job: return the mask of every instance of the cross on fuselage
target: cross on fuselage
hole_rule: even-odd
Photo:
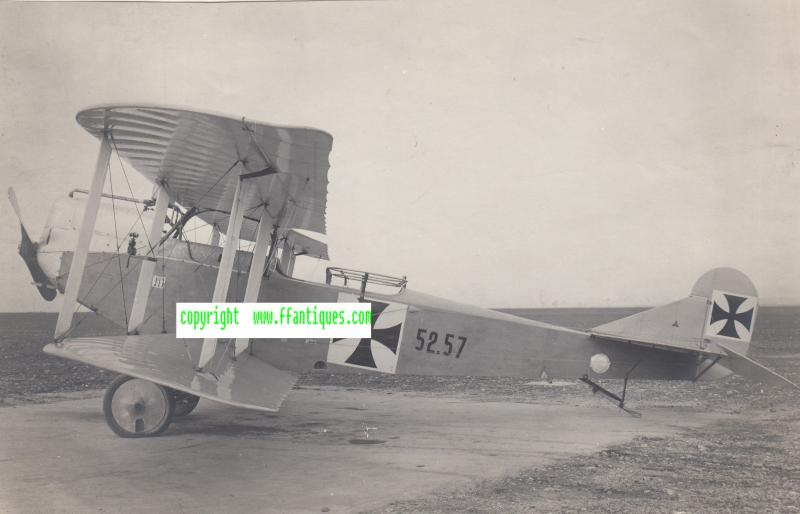
[[[399,343],[400,330],[402,326],[401,322],[395,325],[387,328],[376,329],[375,326],[380,316],[389,304],[372,300],[371,332],[372,336],[369,338],[361,338],[355,350],[345,362],[349,364],[378,369],[372,352],[371,343],[373,340],[383,345],[392,352],[396,354]],[[334,343],[342,339],[335,339]],[[360,303],[366,300],[359,300]]]

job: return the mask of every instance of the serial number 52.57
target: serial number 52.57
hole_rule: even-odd
[[[439,335],[436,331],[420,328],[417,333],[416,338],[418,343],[414,348],[420,352],[424,350],[428,353],[439,354],[446,356],[454,355],[456,359],[459,358],[467,341],[466,337],[453,335],[455,334],[446,333],[442,341],[439,339]],[[441,343],[438,347],[437,348],[437,343]],[[443,345],[445,349],[441,349]],[[454,352],[457,345],[457,350]]]

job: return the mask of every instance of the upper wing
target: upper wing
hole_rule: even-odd
[[[78,113],[77,122],[98,139],[105,133],[109,134],[112,148],[151,181],[163,184],[173,199],[185,207],[197,207],[200,218],[225,232],[238,176],[242,174],[254,174],[243,184],[242,199],[246,217],[265,203],[274,221],[280,220],[282,229],[301,228],[325,234],[325,216],[329,161],[333,137],[317,129],[282,127],[216,115],[171,108],[140,106],[112,105],[88,109]],[[252,240],[258,222],[245,217],[241,237]]]

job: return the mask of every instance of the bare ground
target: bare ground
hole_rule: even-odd
[[[605,513],[624,512],[665,513],[690,512],[695,513],[800,512],[800,463],[797,458],[800,453],[800,415],[796,411],[766,416],[749,415],[699,430],[686,430],[681,436],[665,438],[637,438],[631,442],[609,448],[593,455],[573,457],[543,468],[529,470],[500,480],[483,482],[467,489],[449,491],[440,495],[392,504],[378,512],[391,513],[429,512],[433,513],[480,512],[582,512]]]
[[[800,405],[794,392],[764,388],[735,376],[719,381],[702,383],[635,381],[628,393],[630,406],[643,412],[677,406],[735,414],[734,418],[697,430],[685,430],[680,436],[664,438],[641,438],[586,456],[568,458],[546,467],[531,469],[502,479],[480,482],[469,487],[442,491],[435,495],[390,504],[377,512],[391,513],[520,512],[800,512]],[[69,392],[92,391],[105,386],[114,374],[48,356],[40,352],[52,333],[55,316],[39,314],[0,315],[0,405],[54,401]],[[419,395],[464,397],[477,401],[568,403],[595,408],[615,408],[591,396],[583,385],[567,381],[550,384],[526,379],[459,377],[402,377],[352,374],[309,373],[301,378],[297,387],[336,386],[346,388],[412,392]],[[762,308],[750,356],[800,383],[800,308]],[[605,310],[526,311],[521,314],[582,329],[635,312],[636,308]],[[88,313],[76,334],[118,333],[122,331]],[[622,388],[619,380],[604,383],[612,390]]]

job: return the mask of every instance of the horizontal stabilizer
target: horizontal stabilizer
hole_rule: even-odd
[[[786,387],[788,386],[800,390],[800,386],[744,355],[737,352],[724,343],[716,343],[726,351],[726,355],[721,364],[738,374],[746,378],[775,386]]]
[[[702,351],[704,347],[702,335],[702,328],[704,324],[707,310],[707,299],[702,297],[690,297],[669,304],[640,312],[628,317],[593,328],[590,332],[602,337],[645,343],[651,342],[663,346],[694,351]]]
[[[49,344],[43,349],[46,353],[81,362],[122,374],[147,380],[201,397],[234,406],[263,411],[276,411],[296,381],[297,375],[276,368],[254,356],[245,353],[232,360],[225,344],[219,343],[215,356],[203,372],[198,372],[194,369],[202,344],[202,340],[179,340],[172,334],[68,338],[57,344]]]
[[[625,335],[607,334],[593,329],[588,332],[592,337],[625,343],[648,347],[681,352],[691,352],[706,355],[723,355],[722,351],[711,345],[704,344],[702,341],[688,341],[650,340],[639,336],[635,337]]]

